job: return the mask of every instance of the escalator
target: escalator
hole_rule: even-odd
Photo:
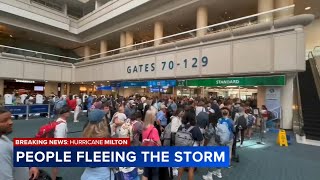
[[[298,73],[301,104],[303,120],[303,125],[304,123],[303,129],[307,139],[316,140],[320,140],[320,103],[319,94],[317,88],[319,84],[317,84],[319,81],[319,73],[315,64],[315,60],[314,58],[306,61],[306,70],[307,71]]]

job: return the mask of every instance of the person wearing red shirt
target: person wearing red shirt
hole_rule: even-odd
[[[67,105],[68,105],[71,110],[72,108],[72,111],[74,111],[77,105],[76,99],[72,99],[72,95],[71,94],[67,100]]]

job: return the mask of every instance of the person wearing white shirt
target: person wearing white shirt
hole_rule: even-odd
[[[76,95],[75,97],[76,99],[76,107],[74,111],[74,122],[80,122],[78,120],[78,116],[81,110],[81,104],[82,102],[80,98]]]
[[[70,115],[70,111],[69,107],[65,106],[60,110],[59,115],[60,115],[58,119],[56,120],[59,124],[56,126],[54,134],[54,138],[67,138],[67,134],[68,130],[67,125],[67,119],[68,119]],[[51,176],[53,180],[60,179],[60,177],[57,177],[58,173],[58,168],[52,168],[52,171]]]
[[[205,105],[203,101],[200,101],[196,107],[196,116],[201,112],[206,112],[206,108],[203,106]]]

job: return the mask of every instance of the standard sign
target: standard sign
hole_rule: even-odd
[[[285,85],[285,76],[283,75],[277,75],[273,76],[267,76],[247,77],[240,77],[220,78],[216,78],[198,79],[194,79],[181,81],[177,82],[178,86],[199,86],[197,87],[203,86],[207,87],[226,86],[281,86]]]

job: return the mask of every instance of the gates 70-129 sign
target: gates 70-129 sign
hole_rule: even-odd
[[[161,70],[173,70],[177,67],[181,66],[187,69],[188,68],[196,68],[199,66],[206,67],[208,64],[208,57],[204,56],[199,60],[197,57],[190,59],[184,59],[184,60],[180,62],[168,61],[162,61],[161,63],[162,65]],[[126,67],[127,73],[132,74],[130,73],[148,72],[152,72],[156,70],[156,63],[152,63],[148,64],[142,64],[130,66],[130,65]]]

